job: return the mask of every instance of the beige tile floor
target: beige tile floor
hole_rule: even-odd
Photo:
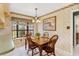
[[[16,48],[12,51],[8,53],[3,55],[4,56],[25,56],[26,55],[27,57],[27,52],[24,48],[24,46],[18,48]]]
[[[27,53],[27,49],[26,51],[23,45],[22,47],[16,48],[12,51],[6,54],[2,55],[3,56],[31,56],[31,50],[28,55]],[[45,54],[44,50],[42,54],[45,55],[46,53]],[[39,53],[35,55],[35,56],[39,56]],[[51,56],[53,56],[52,54]],[[38,51],[38,50],[37,49],[37,51]]]
[[[74,56],[79,56],[79,44],[74,48],[73,53]]]
[[[16,48],[12,51],[6,54],[0,56],[31,56],[31,50],[28,55],[27,53],[27,49],[26,51],[23,45],[22,47]],[[79,56],[79,44],[74,48],[73,55],[75,56]],[[59,57],[60,55],[61,57],[62,53],[57,53]],[[35,55],[35,56],[39,56],[39,53]],[[43,50],[43,54],[47,54],[44,52]],[[51,56],[53,56],[52,54]],[[57,52],[58,52],[58,51],[57,50]]]

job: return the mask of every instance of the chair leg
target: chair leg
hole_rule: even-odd
[[[27,50],[27,55],[29,52],[29,50]]]
[[[56,56],[55,53],[54,56]]]
[[[54,52],[53,54],[55,56],[56,56]]]
[[[33,57],[33,53],[34,53],[32,48],[32,55]]]
[[[53,55],[56,56],[55,53],[55,49],[54,47]]]
[[[55,52],[50,53],[55,56],[56,56],[55,53]]]

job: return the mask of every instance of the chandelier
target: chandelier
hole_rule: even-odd
[[[37,11],[39,9],[35,8],[35,17],[33,21],[31,22],[36,23],[40,23],[40,22],[39,18],[38,20]]]

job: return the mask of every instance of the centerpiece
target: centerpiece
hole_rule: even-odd
[[[40,33],[36,33],[35,35],[37,39],[40,39]]]

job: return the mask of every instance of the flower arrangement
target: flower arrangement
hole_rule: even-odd
[[[40,33],[36,33],[35,35],[38,40],[40,37]]]

